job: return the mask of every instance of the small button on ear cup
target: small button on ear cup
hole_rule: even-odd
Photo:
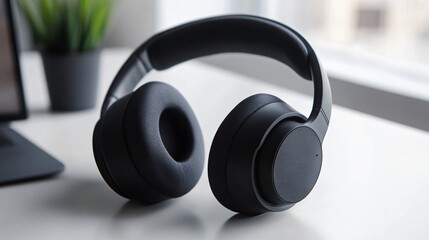
[[[255,190],[252,167],[254,156],[257,152],[258,146],[262,140],[267,130],[279,119],[286,117],[301,116],[288,105],[278,98],[271,95],[263,94],[257,94],[244,100],[234,108],[221,124],[214,138],[210,152],[208,168],[210,185],[215,196],[221,204],[233,211],[251,214],[256,214],[268,211],[258,200],[258,194]]]
[[[125,114],[124,127],[127,144],[132,161],[140,175],[150,187],[168,198],[180,197],[190,191],[197,183],[202,173],[204,161],[204,147],[202,134],[196,118],[190,106],[183,96],[174,88],[167,84],[159,82],[150,82],[137,89],[129,101]]]

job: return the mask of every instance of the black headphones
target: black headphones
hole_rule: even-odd
[[[322,161],[322,143],[328,127],[332,104],[329,81],[313,50],[304,38],[290,28],[280,23],[260,17],[241,15],[232,15],[209,18],[185,24],[155,35],[137,48],[122,67],[110,87],[102,107],[101,118],[96,124],[93,136],[93,148],[97,165],[104,179],[114,191],[125,198],[138,200],[147,203],[155,203],[182,196],[190,191],[197,183],[202,173],[204,162],[204,143],[199,124],[190,106],[182,95],[169,84],[158,82],[148,82],[134,91],[136,86],[151,69],[163,70],[192,59],[217,53],[234,52],[257,54],[275,59],[287,65],[303,78],[314,81],[314,99],[312,111],[308,118],[299,113],[279,98],[266,94],[256,94],[240,102],[228,115],[217,130],[209,153],[208,174],[211,188],[218,201],[230,210],[247,214],[258,214],[268,212],[282,211],[291,207],[309,194],[318,179]]]

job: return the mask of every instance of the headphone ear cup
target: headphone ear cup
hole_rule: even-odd
[[[204,146],[202,134],[196,117],[187,101],[175,88],[167,84],[159,82],[148,82],[135,91],[129,101],[124,116],[124,134],[131,159],[136,169],[140,175],[149,186],[160,194],[169,198],[179,197],[189,192],[197,183],[202,173],[204,162]]]
[[[156,203],[168,199],[151,188],[140,175],[134,165],[128,150],[127,141],[124,134],[124,114],[130,99],[133,94],[129,94],[112,104],[97,124],[94,133],[93,140],[94,144],[93,148],[98,168],[104,179],[111,188],[117,193],[125,198],[138,200],[147,203]]]
[[[300,114],[287,104],[278,98],[271,95],[263,94],[257,94],[246,99],[241,102],[231,111],[222,123],[216,134],[210,151],[208,167],[210,185],[215,196],[221,204],[233,211],[251,215],[277,211],[282,211],[293,206],[293,203],[285,202],[273,204],[261,195],[261,187],[268,187],[260,185],[261,181],[258,175],[260,164],[260,148],[265,145],[266,138],[278,124],[301,123],[306,121],[305,117]],[[276,134],[285,137],[287,133],[277,131]],[[270,160],[265,158],[263,161]]]
[[[227,116],[221,124],[215,135],[214,139],[211,146],[208,165],[208,174],[210,186],[213,193],[219,202],[227,208],[233,211],[239,212],[240,208],[234,201],[228,190],[226,174],[226,169],[228,158],[228,154],[235,135],[238,130],[248,117],[262,107],[275,102],[283,102],[282,100],[274,96],[266,94],[256,94],[245,99],[236,106]]]
[[[110,173],[106,164],[104,157],[103,149],[102,144],[102,136],[100,124],[100,119],[96,124],[93,134],[93,151],[94,157],[96,161],[96,164],[102,176],[105,181],[110,187],[112,189],[117,193],[122,196],[124,196],[127,198],[131,198],[131,196],[129,196],[122,191],[113,178]]]

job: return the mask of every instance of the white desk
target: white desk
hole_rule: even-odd
[[[218,203],[210,191],[206,170],[197,186],[185,197],[155,206],[143,206],[119,197],[109,189],[100,176],[93,159],[91,141],[93,128],[98,116],[99,110],[62,114],[49,114],[45,84],[38,56],[30,53],[24,60],[25,90],[31,116],[29,120],[13,123],[14,128],[66,164],[66,171],[56,178],[0,188],[0,239],[225,239],[365,239],[429,239],[429,233],[429,134],[424,132],[335,106],[333,110],[331,126],[324,144],[324,161],[322,171],[316,187],[306,199],[286,212],[269,214],[247,219],[241,219]],[[297,109],[308,113],[311,101],[308,97],[194,62],[186,64],[166,72],[152,74],[149,79],[166,81],[178,88],[189,101],[199,118],[204,135],[207,153],[216,129],[229,111],[242,99],[254,93],[265,92],[279,96]],[[102,64],[102,82],[100,100],[105,93],[110,81],[127,55],[127,51],[109,51],[104,53]]]

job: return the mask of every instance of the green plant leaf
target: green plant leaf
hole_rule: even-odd
[[[94,3],[94,8],[91,15],[91,25],[89,30],[88,35],[84,42],[83,49],[87,51],[94,48],[98,47],[104,35],[110,14],[111,2],[107,0],[99,0]]]
[[[92,3],[93,0],[80,0],[79,2],[79,6],[80,18],[83,24],[85,30],[87,30],[88,27],[90,23],[90,17],[92,9],[91,7]]]
[[[110,17],[112,6],[112,0],[18,0],[19,7],[28,23],[35,41],[40,50],[47,52],[62,53],[88,51],[92,50],[100,45],[100,43],[104,36]]]
[[[49,27],[53,25],[56,17],[55,14],[56,8],[58,8],[59,7],[54,5],[58,4],[58,2],[54,0],[41,0],[40,3],[40,5],[41,15],[44,22],[45,26]]]
[[[36,45],[42,44],[45,39],[45,31],[44,27],[39,18],[34,8],[34,6],[29,3],[33,1],[22,0],[18,0],[18,6],[22,12],[26,20],[29,25],[33,38],[34,42],[35,40]]]
[[[80,46],[81,42],[81,28],[78,16],[77,15],[77,5],[71,3],[67,4],[66,2],[65,6],[66,22],[67,33],[68,51],[71,52],[75,52],[79,51]]]
[[[56,0],[40,0],[40,6],[39,4],[41,16],[46,30],[46,42],[49,46],[53,46],[56,48],[61,44],[56,41],[58,35],[61,30],[60,28],[59,30],[60,20],[60,14],[62,14],[62,5]]]

